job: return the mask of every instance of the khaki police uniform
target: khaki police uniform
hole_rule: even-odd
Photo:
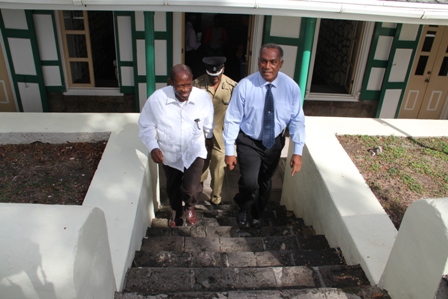
[[[207,169],[210,168],[211,178],[211,190],[212,188],[211,199],[212,203],[217,204],[221,203],[221,194],[225,173],[225,148],[223,138],[224,117],[232,95],[233,90],[237,83],[237,82],[222,74],[221,81],[215,91],[213,86],[210,86],[208,75],[204,74],[193,81],[193,86],[206,90],[212,99],[214,110],[214,124],[215,126],[213,130],[213,148],[208,158],[205,162],[203,174],[201,178],[202,182],[206,180],[208,173]]]

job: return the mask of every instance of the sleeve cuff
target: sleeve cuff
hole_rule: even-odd
[[[293,154],[299,155],[302,156],[304,144],[294,144],[294,150]]]
[[[226,145],[225,148],[225,155],[228,156],[234,156],[235,154],[235,149],[234,145]]]

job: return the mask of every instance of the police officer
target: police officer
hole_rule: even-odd
[[[212,204],[219,205],[221,202],[221,194],[225,173],[225,148],[222,135],[223,131],[223,126],[225,114],[231,98],[233,90],[237,83],[233,80],[222,73],[224,73],[226,58],[221,56],[216,56],[212,57],[204,57],[202,60],[205,66],[206,73],[193,81],[193,86],[207,91],[211,98],[213,103],[214,111],[213,148],[209,150],[209,155],[205,163],[201,180],[202,182],[207,179],[208,171],[210,167],[211,181],[210,185],[212,190],[211,197]]]

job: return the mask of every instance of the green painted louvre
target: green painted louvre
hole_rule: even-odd
[[[388,24],[383,26],[384,23],[376,23],[375,27],[368,59],[361,91],[360,100],[374,100],[378,101],[380,98],[382,84],[389,62],[389,51],[384,52],[383,48],[386,43],[393,40],[397,31],[397,26],[394,24]],[[382,54],[378,53],[383,50]],[[372,83],[376,81],[376,84]]]
[[[41,65],[44,70],[51,74],[51,80],[45,83],[47,92],[65,92],[66,89],[61,58],[60,55],[60,51],[57,34],[55,15],[54,11],[32,11],[34,25],[35,29],[39,28],[44,33],[46,38],[41,41],[37,40]]]
[[[135,40],[136,33],[135,30],[135,16],[134,12],[114,12],[115,41],[116,41],[117,72],[119,80],[120,93],[138,94],[137,73],[137,58]]]
[[[300,80],[300,70],[302,65],[301,54],[303,50],[303,45],[302,41],[305,31],[305,18],[301,18],[300,23],[300,33],[298,37],[287,37],[275,35],[274,36],[271,29],[273,24],[272,25],[273,17],[271,16],[266,16],[265,19],[263,39],[263,44],[268,43],[273,43],[277,44],[281,46],[291,46],[297,48],[297,54],[295,58],[295,64],[294,73],[292,77],[298,84]],[[289,61],[285,61],[285,63],[292,63]]]
[[[265,19],[263,43],[272,43],[279,44],[285,52],[284,63],[281,70],[297,82],[301,88],[302,96],[303,100],[305,96],[306,86],[309,73],[311,58],[312,47],[314,38],[316,18],[299,18],[291,17],[267,16]]]
[[[173,42],[172,37],[173,33],[173,16],[172,12],[158,12],[155,14],[165,15],[165,29],[158,29],[159,26],[155,26],[154,33],[154,40],[156,44],[159,42],[166,42],[166,52],[164,53],[158,52],[156,46],[155,53],[157,63],[161,62],[166,64],[166,70],[161,73],[157,73],[156,69],[155,83],[167,83],[169,75],[169,71],[173,65]],[[136,31],[136,40],[145,40],[145,31]],[[137,83],[146,83],[147,81],[146,75],[138,75]]]
[[[11,71],[12,81],[17,99],[19,112],[27,112],[30,110],[33,112],[40,112],[38,111],[48,112],[48,104],[46,96],[46,89],[44,83],[44,78],[42,70],[42,63],[39,56],[39,51],[35,31],[32,11],[22,11],[18,10],[14,11],[6,10],[2,10],[0,16],[0,28],[3,37],[7,59]],[[22,58],[14,55],[19,55],[22,53],[12,53],[12,42],[26,43],[25,44],[30,46],[30,53],[32,57],[26,57],[33,61],[26,66],[26,71],[24,68],[17,70],[14,64],[14,59],[17,64]],[[25,17],[26,27],[15,28],[11,27],[6,28],[4,19],[5,15],[10,13],[19,13],[20,15]],[[33,98],[22,98],[20,86],[27,88],[29,84],[37,85],[38,89],[38,94],[33,94]],[[38,96],[40,96],[40,107],[33,106],[32,109],[26,109],[24,104],[27,103],[35,102]]]
[[[383,83],[383,87],[381,91],[379,108],[377,113],[377,117],[380,117],[380,113],[382,109],[385,100],[387,100],[385,95],[388,90],[401,90],[401,95],[397,107],[395,114],[395,118],[397,118],[401,104],[407,84],[409,76],[411,71],[417,48],[419,43],[421,32],[423,27],[419,26],[417,35],[416,35],[414,40],[405,40],[399,39],[405,26],[412,26],[408,25],[398,24],[396,34],[391,49],[391,53],[386,73],[384,82]],[[400,55],[400,51],[404,49],[408,49],[412,51],[404,80],[395,80],[395,82],[389,78],[392,72],[395,59],[396,55]]]

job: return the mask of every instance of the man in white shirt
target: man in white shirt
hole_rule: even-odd
[[[167,193],[173,213],[169,223],[170,228],[182,225],[183,207],[181,203],[185,202],[186,218],[188,224],[194,225],[196,221],[195,206],[203,189],[200,180],[204,163],[207,156],[207,147],[212,148],[213,126],[213,106],[210,98],[204,90],[192,87],[193,76],[191,70],[188,66],[180,64],[172,68],[168,81],[170,85],[157,90],[149,97],[142,110],[139,120],[140,131],[139,136],[148,149],[152,160],[156,163],[162,164],[167,180]]]

